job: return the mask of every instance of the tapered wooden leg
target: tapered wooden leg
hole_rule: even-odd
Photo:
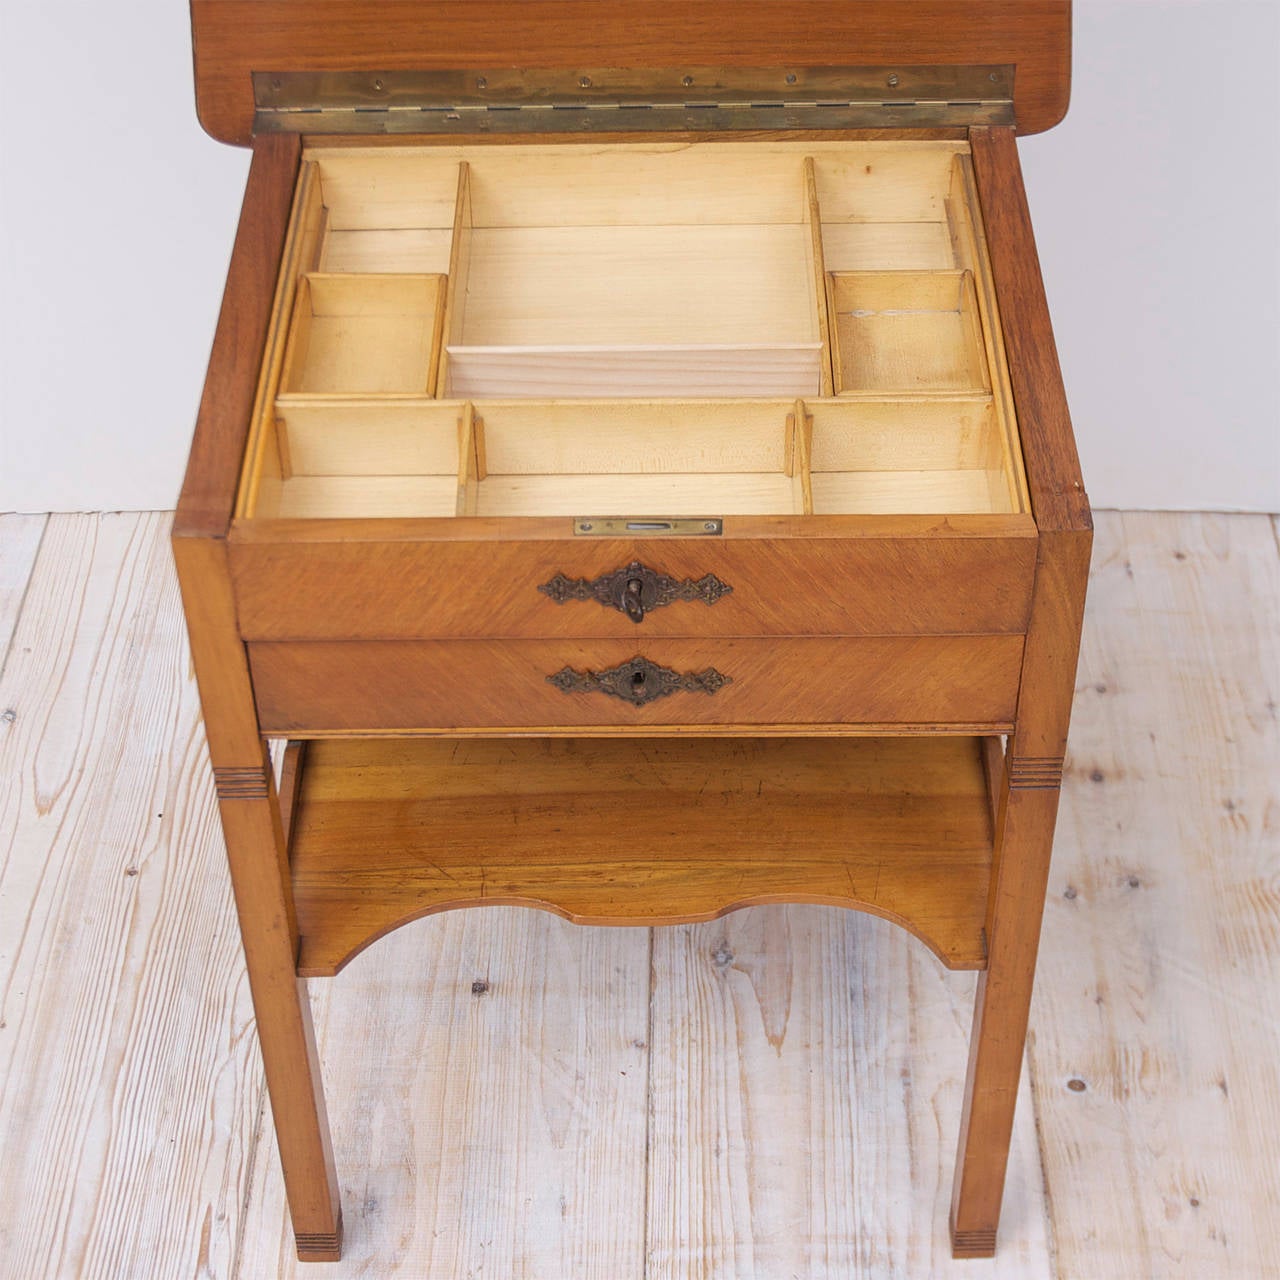
[[[288,884],[287,851],[272,778],[266,764],[250,769],[214,768],[258,1031],[298,1255],[304,1261],[338,1260],[341,1246],[341,1218],[339,1194],[308,998],[304,983],[295,975],[296,933]]]
[[[951,1214],[952,1250],[956,1257],[988,1257],[994,1252],[1027,1026],[1058,795],[1062,760],[1020,760],[1011,758],[998,811],[993,885],[988,921],[988,966],[979,978]]]
[[[994,1252],[1027,1026],[1073,694],[1091,546],[1091,529],[1082,493],[1064,495],[1082,504],[1078,526],[1039,532],[1036,580],[1024,654],[1015,732],[1010,740],[996,796],[995,838],[986,922],[988,962],[979,979],[950,1220],[953,1253],[957,1256],[991,1256]],[[987,759],[990,778],[999,762],[989,749]]]
[[[308,999],[296,970],[298,942],[286,838],[271,767],[260,732],[243,644],[238,636],[224,543],[220,539],[174,535],[174,550],[203,710],[239,922],[298,1255],[303,1260],[338,1260],[341,1241],[340,1202]]]

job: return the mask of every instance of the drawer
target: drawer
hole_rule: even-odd
[[[335,540],[297,524],[285,534],[241,531],[231,540],[230,559],[242,634],[250,640],[593,637],[740,636],[1020,633],[1025,629],[1035,565],[1035,527],[975,519],[967,530],[933,520],[868,520],[855,537],[847,527],[816,529],[814,520],[739,520],[723,537],[630,539],[566,536],[565,522],[537,521],[542,534],[498,528],[431,530],[392,520],[388,529],[345,531]]]
[[[1013,723],[1023,646],[1021,635],[675,640],[642,645],[633,641],[400,641],[252,643],[247,648],[263,732],[289,736],[384,732],[645,730],[672,727],[816,729],[835,732],[873,728],[1007,733]]]
[[[966,141],[818,141],[315,148],[305,152],[228,547],[240,631],[250,641],[1022,634],[1026,627],[1037,550],[999,320]]]

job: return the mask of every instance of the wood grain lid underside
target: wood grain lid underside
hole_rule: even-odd
[[[197,107],[202,126],[217,140],[244,145],[250,141],[254,116],[253,71],[392,70],[513,66],[536,67],[674,67],[682,65],[941,65],[1014,64],[1017,129],[1023,135],[1051,128],[1066,113],[1070,84],[1070,0],[717,0],[635,0],[625,5],[595,0],[203,0],[191,0]]]

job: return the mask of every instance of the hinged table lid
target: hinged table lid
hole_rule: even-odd
[[[272,73],[283,84],[297,72],[394,73],[460,70],[474,77],[496,69],[547,68],[589,78],[594,68],[669,69],[687,76],[709,68],[861,68],[915,75],[923,68],[996,68],[1012,77],[1013,116],[1021,134],[1039,131],[1055,125],[1067,108],[1070,73],[1070,0],[719,0],[459,0],[191,0],[198,113],[206,130],[219,140],[246,145],[253,134],[256,111],[254,73]]]

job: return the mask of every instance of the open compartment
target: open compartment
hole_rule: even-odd
[[[990,392],[990,381],[971,271],[926,272],[874,271],[828,273],[830,310],[834,334],[835,387],[837,394],[856,392],[886,393],[915,392]]]
[[[678,517],[804,513],[807,474],[794,428],[794,406],[782,401],[572,401],[546,402],[518,401],[477,403],[474,413],[479,466],[475,482],[474,514],[493,516],[657,515]]]
[[[319,152],[308,161],[315,171],[324,211],[323,231],[314,268],[327,273],[385,274],[390,273],[449,274],[461,175],[466,166],[457,149],[444,147],[411,152],[363,148]]]
[[[280,384],[281,393],[342,394],[396,393],[425,395],[434,388],[445,296],[445,276],[436,274],[337,274],[307,273],[300,277]]]
[[[571,400],[449,401],[281,395],[266,433],[249,514],[256,517],[478,516],[698,516],[839,514],[996,513],[1020,509],[996,409],[990,396],[906,399]]]
[[[263,441],[249,514],[259,518],[332,517],[452,516],[458,513],[460,442],[464,405],[426,400],[410,402],[313,397],[280,397]]]
[[[719,516],[1026,512],[1028,503],[997,307],[968,157],[962,143],[811,143],[614,144],[314,149],[304,165],[238,512],[244,516]]]
[[[807,407],[812,416],[810,455],[813,511],[817,514],[1003,513],[1017,510],[1015,483],[1007,464],[1000,427],[991,398],[977,395],[966,398],[811,402]]]
[[[833,147],[811,147],[826,270],[833,272],[887,271],[949,271],[959,267],[950,221],[952,169],[962,145],[934,140],[907,144],[849,143]]]
[[[631,162],[641,173],[623,172],[627,156],[593,154],[589,165],[558,155],[539,168],[486,158],[462,166],[450,269],[451,285],[442,393],[456,397],[739,396],[814,396],[830,389],[829,354],[824,340],[826,303],[813,267],[813,245],[803,157],[756,157],[759,182],[753,191],[746,182],[751,156],[724,157],[714,173],[697,173],[676,154],[640,155]],[[733,209],[711,185],[721,175],[742,197]],[[736,171],[728,172],[723,159],[736,160]]]

